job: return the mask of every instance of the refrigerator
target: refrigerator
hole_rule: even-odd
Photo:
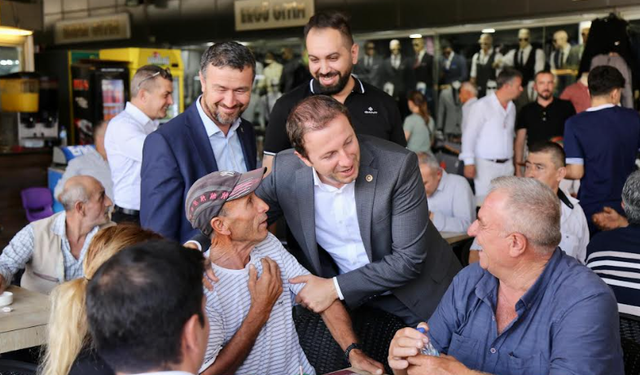
[[[108,121],[124,110],[129,93],[129,70],[126,63],[117,61],[88,59],[79,61],[71,66],[71,81],[73,115],[71,127],[71,139],[75,140],[75,144],[84,145],[93,143],[93,127],[102,121]]]

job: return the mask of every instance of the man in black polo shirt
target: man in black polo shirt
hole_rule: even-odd
[[[524,175],[523,171],[525,155],[524,149],[525,139],[528,146],[544,141],[561,141],[564,133],[564,125],[566,120],[575,114],[575,110],[571,102],[553,97],[554,87],[554,77],[552,73],[548,71],[540,71],[535,75],[534,82],[534,89],[537,94],[537,100],[526,105],[521,109],[516,122],[516,137],[514,150],[516,165],[516,176],[522,177]]]
[[[396,102],[388,95],[379,89],[359,80],[351,75],[354,65],[357,61],[359,46],[354,44],[347,18],[339,12],[318,13],[310,19],[304,30],[306,45],[309,55],[309,69],[313,79],[281,97],[275,104],[270,116],[265,139],[263,165],[270,170],[275,154],[291,147],[285,128],[287,118],[291,110],[298,102],[307,97],[318,94],[330,95],[348,108],[356,133],[371,135],[406,146],[406,141],[402,127],[402,120]]]

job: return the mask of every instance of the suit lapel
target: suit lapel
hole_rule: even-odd
[[[314,192],[312,169],[308,167],[304,167],[296,171],[296,194],[298,206],[299,221],[304,235],[306,253],[316,271],[315,274],[321,274],[322,271],[318,252],[315,227]]]
[[[196,150],[208,173],[218,170],[217,164],[203,123],[197,110],[196,104],[194,103],[187,109],[187,119],[186,126],[188,129]]]
[[[375,194],[375,189],[377,182],[378,175],[378,170],[372,167],[373,156],[368,150],[362,142],[360,142],[361,157],[359,173],[355,185],[355,197],[358,222],[363,244],[367,253],[369,260],[373,262],[371,240],[372,217]]]
[[[247,171],[250,171],[256,169],[256,156],[248,148],[252,141],[250,134],[250,130],[245,128],[251,127],[253,125],[251,123],[241,118],[241,123],[238,129],[238,134],[240,141],[244,159]]]

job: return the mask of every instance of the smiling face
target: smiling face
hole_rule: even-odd
[[[206,115],[219,126],[225,127],[229,126],[240,117],[249,104],[253,79],[253,70],[249,67],[245,67],[242,71],[229,67],[218,67],[211,65],[206,68],[206,75],[200,74],[200,80],[203,92],[201,104]]]
[[[305,157],[296,152],[297,156],[308,166],[314,168],[323,183],[339,188],[354,181],[358,177],[360,154],[359,144],[352,126],[346,116],[339,114],[333,119],[321,130],[310,131],[304,135],[304,147],[308,157]]]
[[[504,224],[506,219],[505,215],[504,202],[506,198],[506,193],[499,191],[492,191],[486,198],[478,213],[477,220],[472,223],[468,230],[469,235],[475,237],[482,249],[479,253],[479,263],[482,268],[490,272],[491,274],[496,275],[502,270],[508,267],[508,255],[509,243],[507,234],[503,233]]]
[[[167,110],[173,103],[173,82],[161,77],[155,77],[152,85],[145,85],[149,88],[142,88],[139,93],[139,97],[141,98],[143,105],[141,109],[147,116],[153,120],[160,119],[166,117]]]
[[[357,63],[358,51],[358,45],[349,43],[346,39],[338,30],[330,28],[312,28],[307,35],[306,42],[309,58],[309,70],[312,76],[316,79],[320,86],[320,94],[333,95],[341,92],[345,87],[349,81],[353,69],[353,65]]]

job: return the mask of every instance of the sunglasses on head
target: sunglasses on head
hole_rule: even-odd
[[[147,77],[141,80],[138,84],[138,88],[140,88],[142,84],[146,81],[153,79],[158,76],[161,76],[162,78],[171,80],[172,76],[169,70],[170,69],[165,69],[158,67],[158,71]]]

